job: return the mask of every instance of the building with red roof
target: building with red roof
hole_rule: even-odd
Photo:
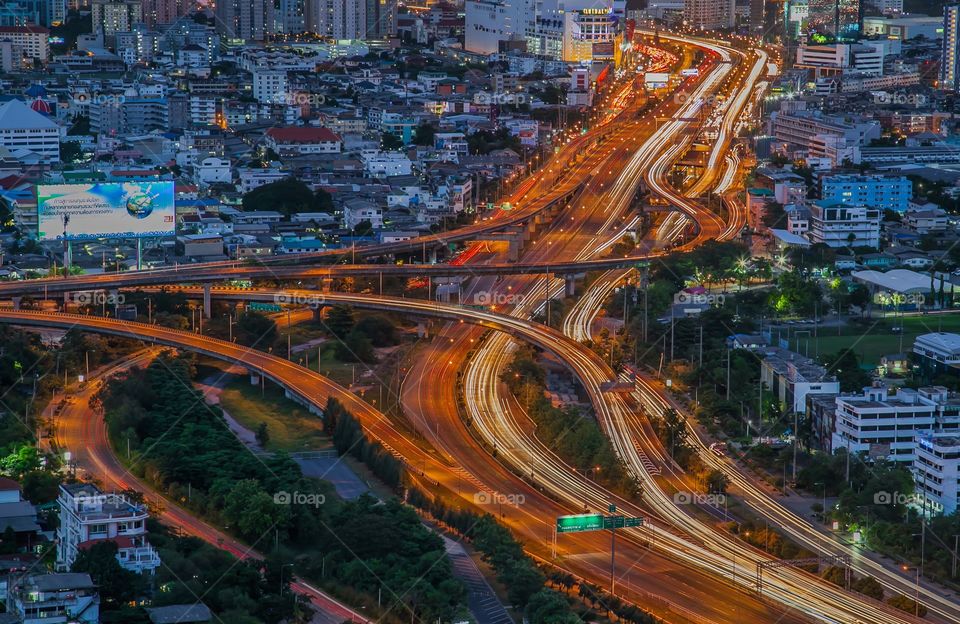
[[[281,155],[288,154],[337,154],[341,152],[342,146],[341,137],[327,127],[290,127],[270,128],[264,135],[264,144]]]

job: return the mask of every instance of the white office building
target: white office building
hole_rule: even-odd
[[[87,483],[61,484],[58,502],[60,511],[57,532],[57,551],[56,566],[58,570],[69,570],[81,551],[103,541],[112,541],[118,546],[117,559],[122,567],[139,574],[145,572],[152,574],[161,563],[158,553],[148,542],[146,524],[149,514],[145,505],[131,501],[124,495],[104,492],[94,485]]]
[[[809,240],[814,244],[822,243],[835,248],[851,246],[855,247],[862,246],[879,248],[881,211],[875,208],[820,201],[811,203],[810,208]]]
[[[918,336],[914,341],[913,352],[923,373],[931,378],[941,374],[954,375],[960,375],[960,334],[943,332],[935,332]],[[952,293],[954,288],[944,281],[943,285],[945,291]],[[942,282],[938,279],[935,283],[935,289],[939,290]]]
[[[858,44],[836,44],[824,45],[802,44],[797,49],[795,68],[814,70],[818,77],[823,76],[840,74],[846,71],[852,70],[858,73],[869,75],[879,75],[883,73],[884,50],[882,45]]]
[[[844,159],[849,159],[855,163],[859,162],[863,146],[881,137],[881,124],[874,119],[850,118],[840,116],[824,115],[818,111],[799,110],[791,112],[776,112],[771,115],[770,132],[776,141],[783,143],[788,151],[798,149],[809,157],[820,158],[828,158],[833,166],[841,164]]]
[[[60,159],[60,146],[61,128],[48,117],[33,110],[20,100],[11,100],[0,106],[0,146],[7,148],[16,159],[21,154],[25,159],[36,157],[43,163],[57,163]]]
[[[919,436],[917,441],[916,456],[913,466],[916,492],[919,504],[930,514],[950,514],[956,512],[958,505],[958,484],[960,484],[960,438],[957,434],[938,433]]]
[[[915,457],[916,437],[923,433],[930,433],[934,430],[938,408],[936,394],[924,389],[916,390],[903,388],[899,390],[896,396],[889,396],[886,388],[866,388],[863,395],[855,396],[840,395],[836,397],[836,419],[832,439],[832,447],[835,451],[843,448],[854,454],[864,454],[873,459],[885,458],[911,466]]]

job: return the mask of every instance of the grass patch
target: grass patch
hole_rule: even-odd
[[[790,347],[801,354],[834,354],[844,348],[852,348],[860,357],[864,365],[878,366],[882,356],[896,353],[900,350],[901,336],[903,352],[911,352],[914,340],[920,335],[941,331],[945,332],[960,333],[960,315],[933,315],[883,318],[865,319],[863,323],[850,323],[841,327],[839,334],[836,327],[818,327],[818,337],[814,341],[811,327],[804,326],[796,328],[809,333],[790,337]],[[896,333],[892,330],[896,327],[902,327],[902,332]]]
[[[326,329],[322,323],[315,321],[304,321],[306,322],[296,323],[288,327],[279,328],[279,335],[282,337],[285,348],[286,340],[286,335],[290,335],[291,342],[294,346],[315,340],[328,337]]]
[[[292,452],[327,449],[332,447],[331,439],[323,433],[322,420],[295,402],[285,397],[283,391],[269,384],[263,390],[262,396],[260,386],[252,386],[246,378],[234,378],[224,388],[220,396],[220,402],[224,410],[239,423],[252,431],[256,431],[260,423],[267,423],[269,438],[266,450]]]

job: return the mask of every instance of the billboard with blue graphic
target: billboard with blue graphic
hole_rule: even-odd
[[[38,185],[38,238],[45,241],[68,240],[88,240],[104,238],[145,238],[175,235],[174,183],[170,181],[128,182]]]

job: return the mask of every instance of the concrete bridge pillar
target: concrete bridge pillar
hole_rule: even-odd
[[[210,319],[212,314],[211,290],[212,286],[210,283],[204,283],[203,286],[203,311],[205,318]]]
[[[418,321],[417,330],[417,334],[418,338],[426,338],[429,334],[427,325],[425,321],[421,320],[422,321]]]
[[[576,276],[571,274],[564,276],[565,284],[565,297],[571,297],[575,296],[576,292]]]
[[[509,243],[510,247],[508,251],[507,256],[511,262],[517,262],[520,258],[520,253],[523,248],[523,243],[517,238],[511,238]]]
[[[250,372],[250,385],[255,386],[259,386],[261,382],[261,379],[259,374],[255,372]]]
[[[438,260],[438,251],[436,248],[432,248],[429,253],[429,263],[432,264],[436,264]]]
[[[14,296],[13,298],[12,296],[12,302],[14,310],[20,310],[21,308],[22,297],[18,296]]]
[[[322,313],[323,307],[319,305],[314,305],[316,306],[312,306],[312,318],[314,322],[320,322],[322,319]]]

